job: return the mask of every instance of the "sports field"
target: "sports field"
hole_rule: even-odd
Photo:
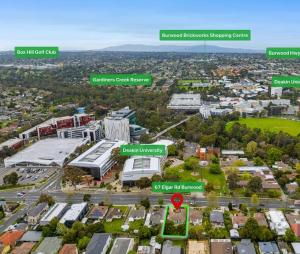
[[[297,121],[279,118],[241,118],[238,123],[245,124],[250,128],[259,128],[264,130],[268,130],[272,132],[278,132],[282,131],[294,136],[297,136],[300,132],[300,121]],[[227,130],[231,128],[231,127],[234,123],[234,120],[233,122],[229,122],[226,127]]]

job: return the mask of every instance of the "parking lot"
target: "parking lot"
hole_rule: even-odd
[[[4,176],[12,173],[12,172],[16,172],[18,174],[19,178],[18,183],[23,185],[28,184],[35,184],[42,181],[47,179],[48,178],[56,172],[57,172],[57,168],[55,167],[20,167],[8,168],[0,167],[0,185],[4,184],[3,183],[3,178]]]

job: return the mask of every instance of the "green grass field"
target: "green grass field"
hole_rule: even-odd
[[[259,128],[263,130],[269,130],[269,131],[278,133],[278,132],[282,131],[294,136],[297,136],[300,132],[300,121],[289,120],[280,118],[241,118],[238,122],[242,124],[246,124],[249,128]],[[226,130],[228,130],[233,126],[234,122],[233,120],[233,122],[229,122],[226,126]]]

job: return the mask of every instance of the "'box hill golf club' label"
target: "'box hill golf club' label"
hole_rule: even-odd
[[[200,192],[204,192],[204,183],[202,182],[152,182],[152,190],[153,192],[172,193],[181,193]]]
[[[291,88],[300,88],[300,76],[273,76],[272,79],[272,87],[276,87]]]
[[[54,58],[58,58],[59,56],[59,48],[57,47],[15,47],[14,53],[16,58],[25,59],[41,59]]]
[[[134,145],[121,145],[120,149],[120,153],[121,155],[130,156],[166,156],[166,147],[165,145],[145,144],[138,144]]]
[[[300,58],[300,48],[267,48],[266,50],[266,54],[267,58],[272,59],[295,59]]]
[[[219,41],[236,41],[251,40],[251,31],[249,30],[160,30],[160,40],[171,41],[182,41],[201,40],[206,41],[206,40],[210,41],[214,40]]]
[[[95,86],[151,86],[152,84],[152,76],[149,74],[91,74],[90,77],[90,83]]]

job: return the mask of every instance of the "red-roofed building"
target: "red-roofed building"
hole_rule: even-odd
[[[23,236],[24,232],[25,231],[13,230],[12,231],[8,231],[1,235],[0,238],[0,243],[4,245],[15,246],[16,242]]]
[[[12,254],[29,254],[34,246],[36,244],[31,242],[26,242],[24,243],[23,243],[19,246],[15,248],[12,252]]]
[[[76,244],[64,244],[64,245],[60,251],[59,250],[59,254],[78,254],[78,250],[77,249]]]

